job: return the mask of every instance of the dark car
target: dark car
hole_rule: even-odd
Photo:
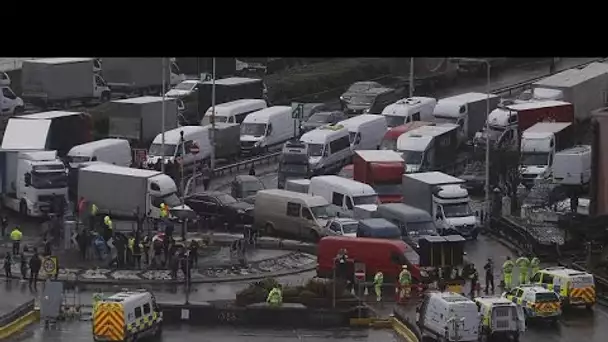
[[[244,225],[253,223],[253,205],[245,202],[238,201],[228,193],[215,192],[205,192],[191,195],[185,198],[185,204],[188,206],[201,217],[210,218],[214,227],[218,227],[218,224],[225,225],[231,230]]]
[[[361,82],[356,82],[351,85],[340,97],[341,103],[348,102],[353,95],[362,92],[366,92],[370,89],[375,88],[380,88],[384,87],[379,83],[374,81],[359,81]]]
[[[257,192],[265,189],[264,183],[258,178],[254,176],[248,175],[237,175],[231,183],[231,194],[234,198],[244,200],[247,202],[246,199],[254,197]]]
[[[307,121],[301,124],[301,129],[302,133],[309,131],[327,124],[335,124],[343,120],[347,119],[346,115],[342,112],[338,111],[332,111],[330,112],[318,112],[309,117]]]
[[[343,109],[346,115],[351,116],[367,113],[374,114],[381,114],[382,110],[388,105],[400,100],[400,94],[395,88],[373,88],[366,91],[365,92],[355,93],[342,103]]]

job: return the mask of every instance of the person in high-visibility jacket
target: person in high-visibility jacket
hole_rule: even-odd
[[[160,208],[160,218],[162,219],[166,219],[168,217],[169,211],[168,207],[165,203],[161,203]]]
[[[93,312],[94,314],[99,303],[102,299],[102,294],[100,293],[94,293],[93,296],[92,300],[93,308]]]
[[[373,281],[376,297],[377,302],[381,302],[382,298],[382,292],[383,278],[383,274],[380,270],[375,274],[374,279],[374,281]]]
[[[530,261],[530,271],[529,278],[530,278],[540,270],[540,259],[537,257],[533,257]]]
[[[530,266],[530,261],[527,257],[523,256],[522,256],[517,259],[515,263],[518,268],[519,274],[519,283],[520,285],[527,284],[528,280],[528,270]]]
[[[277,307],[282,305],[282,293],[281,286],[280,284],[276,286],[269,292],[269,293],[267,297],[267,302],[270,306]]]
[[[505,262],[504,262],[502,267],[503,271],[504,282],[505,288],[506,290],[510,290],[512,287],[512,275],[515,265],[509,256],[508,255]]]
[[[410,298],[411,288],[412,279],[411,278],[411,274],[407,268],[407,265],[403,265],[402,270],[399,275],[399,283],[400,287],[399,296],[399,301],[401,301],[405,298]]]
[[[93,231],[95,230],[95,219],[98,212],[98,207],[93,203],[92,202],[90,209],[89,224],[89,228],[92,232]]]
[[[12,251],[14,256],[15,256],[19,255],[20,249],[20,243],[23,235],[18,226],[16,226],[12,231],[10,234],[10,238],[12,242]]]

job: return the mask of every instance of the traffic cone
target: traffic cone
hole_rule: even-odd
[[[369,296],[369,293],[368,288],[369,287],[365,286],[364,291],[364,296]]]

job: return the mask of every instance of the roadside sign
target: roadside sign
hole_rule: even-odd
[[[58,266],[57,257],[53,256],[48,256],[43,258],[42,265],[42,270],[48,275],[53,275],[57,274],[58,268]]]
[[[365,281],[366,275],[366,268],[365,263],[359,262],[355,262],[354,267],[354,271],[355,279],[360,282]]]
[[[190,149],[190,153],[194,155],[198,154],[200,151],[200,149],[197,143],[195,142],[191,145]]]
[[[304,104],[302,103],[292,103],[292,118],[295,119],[301,119],[303,118],[304,108]]]

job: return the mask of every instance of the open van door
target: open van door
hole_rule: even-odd
[[[518,330],[520,334],[523,334],[524,333],[526,329],[526,325],[524,312],[522,308],[518,304],[516,307],[518,326]]]

